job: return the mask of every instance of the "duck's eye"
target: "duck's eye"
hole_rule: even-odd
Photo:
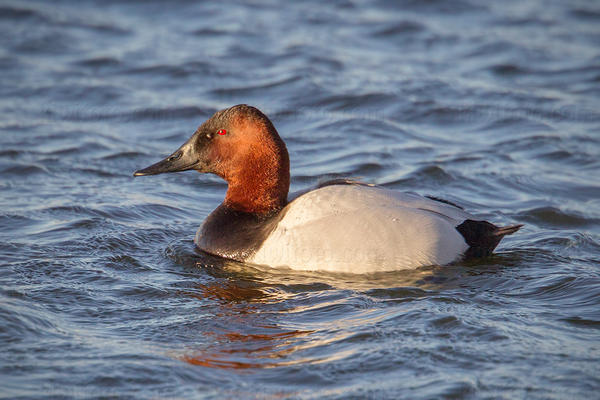
[[[217,134],[220,135],[224,135],[228,132],[224,129],[219,129],[221,130],[218,130]]]

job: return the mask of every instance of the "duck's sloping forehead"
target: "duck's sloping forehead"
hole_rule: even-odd
[[[242,108],[250,108],[245,105],[237,105],[232,107],[220,110],[214,113],[213,116],[203,123],[202,125],[206,127],[210,127],[214,125],[217,125],[229,122],[237,115],[243,112]]]
[[[228,117],[226,115],[229,109],[223,109],[225,110],[220,110],[216,112],[208,119],[201,124],[198,128],[198,130],[207,129],[211,129],[215,128],[220,129],[223,124],[228,121]]]
[[[229,120],[241,116],[257,120],[264,120],[268,119],[260,110],[254,107],[243,104],[239,104],[223,110],[218,111],[214,116],[216,119]]]
[[[215,113],[211,118],[212,119],[219,121],[226,120],[230,118],[231,118],[232,111],[233,107],[225,109],[223,109],[216,112]]]
[[[240,119],[262,123],[266,123],[268,127],[271,124],[268,118],[257,108],[244,104],[240,104],[229,108],[217,111],[213,116],[203,123],[200,128],[207,129],[220,129],[228,126],[232,123],[239,123]]]

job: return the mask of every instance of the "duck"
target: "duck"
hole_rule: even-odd
[[[257,108],[242,104],[218,111],[199,126],[190,138],[173,153],[159,162],[134,172],[135,177],[192,170],[214,174],[225,180],[228,186],[224,200],[202,223],[194,238],[195,245],[200,251],[230,260],[271,267],[286,267],[294,270],[339,272],[359,274],[412,269],[427,266],[444,266],[464,259],[490,256],[504,236],[517,232],[523,225],[498,226],[477,218],[456,204],[440,198],[392,190],[385,187],[349,179],[338,179],[322,182],[317,186],[289,195],[290,163],[287,148],[270,119]]]

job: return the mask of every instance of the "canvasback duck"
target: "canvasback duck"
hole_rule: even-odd
[[[208,216],[197,232],[194,242],[204,252],[233,260],[276,267],[283,266],[298,270],[320,270],[357,273],[410,269],[430,265],[445,265],[465,257],[480,257],[490,255],[503,236],[516,232],[522,225],[499,227],[478,219],[455,204],[440,199],[395,191],[382,187],[349,180],[335,180],[323,183],[317,187],[288,197],[290,177],[288,152],[284,143],[269,118],[256,108],[245,105],[238,105],[217,112],[199,127],[189,140],[164,160],[135,172],[134,177],[189,170],[216,174],[228,182],[228,189],[223,203]]]

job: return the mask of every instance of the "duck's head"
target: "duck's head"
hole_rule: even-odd
[[[285,145],[268,117],[256,108],[245,105],[237,105],[217,112],[200,126],[188,141],[168,157],[148,167],[135,172],[134,176],[154,175],[163,173],[191,170],[218,175],[228,182],[228,189],[224,204],[235,210],[260,214],[267,214],[279,209],[286,204],[289,185],[289,158]]]

